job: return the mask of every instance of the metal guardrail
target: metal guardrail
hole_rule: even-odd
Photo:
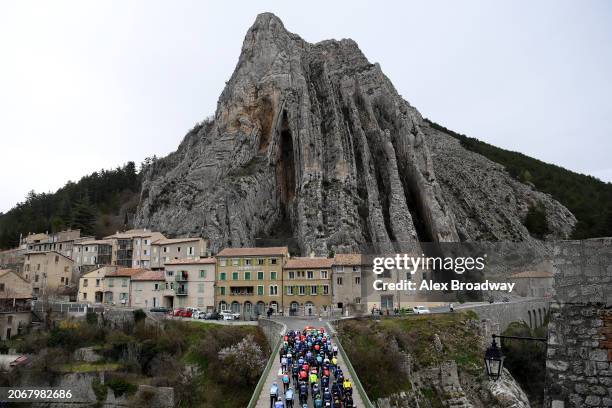
[[[286,330],[286,325],[282,324],[283,328],[279,334],[276,343],[272,346],[273,348],[270,357],[258,382],[251,398],[247,407],[248,408],[255,408],[260,398],[261,392],[270,372],[272,366],[280,351],[280,345],[283,338],[283,335]]]
[[[327,325],[330,331],[334,336],[335,343],[338,347],[338,349],[344,360],[346,367],[353,379],[354,388],[356,388],[360,395],[364,404],[365,408],[375,408],[373,404],[369,398],[354,368],[351,363],[349,358],[341,344],[336,329],[332,325],[333,322],[339,322],[337,321],[331,321],[327,323]]]

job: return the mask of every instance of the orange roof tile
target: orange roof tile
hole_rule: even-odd
[[[334,259],[329,258],[317,257],[295,257],[289,259],[286,263],[284,269],[293,269],[316,268],[331,268],[334,263]]]
[[[334,259],[334,265],[362,265],[362,254],[358,254],[352,253],[354,254],[335,254]]]
[[[141,273],[145,271],[149,271],[147,269],[139,268],[122,268],[112,272],[111,272],[105,275],[107,277],[132,277],[137,274]]]
[[[144,270],[144,271],[132,276],[132,280],[139,281],[163,281],[165,280],[165,276],[163,271]]]

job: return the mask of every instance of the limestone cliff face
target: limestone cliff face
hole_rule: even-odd
[[[291,236],[296,237],[300,252],[327,255],[329,251],[343,252],[360,249],[364,243],[372,243],[378,251],[401,251],[404,242],[425,241],[443,242],[476,239],[531,239],[520,221],[533,201],[542,202],[552,220],[553,236],[566,236],[576,221],[569,211],[548,197],[512,180],[501,168],[482,157],[466,151],[446,135],[429,128],[417,110],[401,98],[378,64],[370,63],[352,40],[328,41],[312,44],[287,31],[276,16],[266,13],[258,16],[246,35],[237,66],[220,97],[214,119],[205,122],[188,133],[176,152],[150,166],[145,172],[140,203],[135,223],[176,235],[201,235],[210,239],[213,250],[226,246],[253,245],[257,238],[284,239]]]

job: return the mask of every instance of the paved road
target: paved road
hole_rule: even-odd
[[[260,397],[256,405],[257,408],[271,408],[269,392],[272,385],[275,381],[279,386],[281,392],[283,388],[278,372],[280,368],[279,350],[273,350],[273,365],[262,389]],[[326,327],[328,319],[322,318],[307,319],[296,317],[287,317],[285,318],[279,318],[275,320],[286,325],[288,330],[302,330],[305,326],[322,327]],[[363,408],[364,406],[362,399],[356,389],[353,390],[353,396],[354,406],[357,408]],[[345,375],[349,376],[344,359],[339,353],[338,358],[338,363],[343,369]],[[308,406],[313,408],[313,403],[310,393],[309,396]],[[296,394],[296,401],[294,407],[299,408],[298,395]],[[290,384],[295,388],[294,384]]]

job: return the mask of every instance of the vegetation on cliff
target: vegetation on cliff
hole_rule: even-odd
[[[493,161],[503,165],[512,177],[524,183],[531,183],[538,190],[549,194],[572,212],[578,221],[573,234],[573,238],[580,239],[608,236],[612,236],[612,183],[607,183],[591,176],[576,173],[555,165],[544,162],[517,152],[505,150],[468,136],[460,134],[429,120],[425,119],[432,128],[445,133],[459,140],[464,148],[482,155]],[[526,225],[533,236],[538,237],[545,230],[545,221],[542,217],[542,213],[535,208],[529,213]]]

